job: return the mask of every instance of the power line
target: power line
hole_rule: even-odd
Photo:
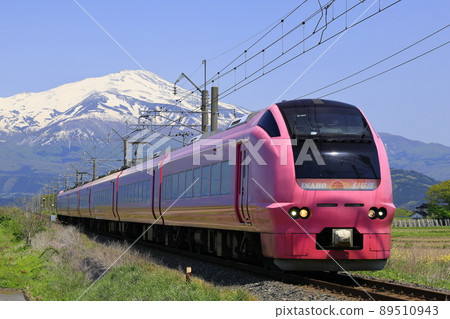
[[[272,64],[283,56],[290,51],[297,47],[305,41],[317,34],[317,31],[323,30],[324,26],[316,30],[316,33],[312,33],[301,41],[298,42],[285,52],[279,55],[267,63],[266,63],[251,74],[245,78],[238,82],[232,85],[222,92],[220,96],[222,99],[231,94],[256,81],[264,76],[289,63],[295,59],[336,37],[354,27],[391,7],[402,0],[397,0],[392,3],[388,5],[383,8],[380,7],[376,12],[357,22],[356,22],[350,26],[347,26],[343,29],[339,31],[320,42],[314,45],[309,48],[304,48],[303,51],[298,54],[279,64],[271,69],[267,70],[265,68]],[[356,7],[356,4],[333,19],[329,24],[334,21],[340,18],[345,16],[348,12]],[[260,71],[264,71],[260,75],[256,76]],[[253,80],[249,78],[254,77]]]
[[[242,62],[223,73],[223,71],[227,68],[240,57],[245,54],[249,53],[248,51],[253,47],[256,42],[241,54],[225,67],[220,70],[216,75],[211,78],[208,82],[209,83],[213,82],[231,73],[245,65],[249,62],[255,59],[260,55],[264,55],[266,51],[301,27],[303,26],[321,12],[321,8],[317,10],[301,22],[297,24],[287,32],[280,37],[273,41],[257,52]],[[297,46],[297,45],[302,43],[314,35],[315,35],[315,30],[309,37],[305,38],[292,47],[288,50],[282,53],[279,57],[283,56]],[[362,3],[361,1],[331,21],[330,23],[339,18],[344,14],[349,12]],[[331,5],[335,0],[331,0],[325,5]],[[318,31],[323,29],[322,26]],[[261,69],[257,70],[260,71]]]
[[[270,28],[270,30],[252,44],[245,50],[224,67],[225,68],[231,64],[244,54],[244,53],[250,49],[259,42],[271,32],[279,25],[307,2],[309,0],[306,0],[286,14],[282,17],[278,19],[274,22],[262,30],[252,36],[246,40],[218,55],[213,58],[208,60],[210,62],[228,53],[254,38],[265,31]]]
[[[349,79],[382,63],[411,48],[420,43],[441,32],[450,26],[450,25],[446,25],[446,26],[436,31],[421,39],[410,45],[379,61],[352,74],[332,83],[316,90],[310,92],[301,96],[296,98],[296,99],[300,99],[302,98],[318,92],[335,85]]]
[[[320,98],[322,98],[342,91],[355,86],[361,84],[374,78],[384,74],[400,67],[415,60],[428,54],[450,43],[450,41],[448,41],[415,57],[395,66],[388,69],[382,72],[376,74],[370,77],[350,85],[343,88],[326,94],[319,97]]]

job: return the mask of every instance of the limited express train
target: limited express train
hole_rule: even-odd
[[[390,172],[383,142],[357,107],[336,101],[308,100],[284,101],[234,121],[224,130],[213,135],[206,134],[189,145],[135,166],[114,172],[104,177],[60,193],[57,198],[58,218],[65,222],[80,224],[88,228],[135,237],[172,247],[266,264],[285,270],[375,270],[383,268],[390,254],[391,225],[395,211],[393,203]]]

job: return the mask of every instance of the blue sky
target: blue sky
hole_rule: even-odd
[[[221,1],[145,1],[77,0],[117,41],[144,68],[170,81],[175,81],[182,71],[187,74],[199,85],[203,83],[202,59],[207,59],[207,76],[211,77],[251,45],[258,37],[250,38],[279,20],[303,1],[284,0],[280,1],[233,0]],[[127,69],[140,69],[139,65],[132,59],[72,0],[0,1],[0,70],[2,77],[0,85],[0,97],[7,97],[18,93],[44,91],[62,84],[81,80],[88,77],[101,76]],[[389,9],[350,29],[337,40],[337,36],[249,85],[223,98],[224,102],[232,103],[253,110],[261,109],[280,99],[291,99],[299,97],[358,71],[394,53],[444,27],[449,23],[450,2],[446,0],[403,0]],[[450,58],[449,44],[401,67],[361,84],[326,97],[360,106],[377,130],[427,142],[437,142],[450,146]],[[415,57],[448,41],[450,37],[450,27],[401,54],[355,77],[330,88],[307,96],[317,97],[365,79]],[[219,80],[218,85],[221,92],[269,60],[297,41],[303,36],[301,27],[289,37],[272,47],[256,58]],[[310,0],[293,14],[248,52],[248,57],[279,37],[319,8],[317,0]],[[344,17],[329,24],[325,32],[319,31],[304,48],[310,48],[320,35],[325,39],[341,29],[346,21],[349,26],[375,1],[367,0]],[[326,14],[314,16],[303,28],[306,34],[323,25]],[[339,13],[346,1],[339,0],[326,12],[328,21]],[[381,5],[377,2],[362,18],[394,1],[381,0]],[[348,0],[349,7],[359,1]],[[303,50],[300,44],[296,52]],[[236,46],[249,38],[243,45]]]

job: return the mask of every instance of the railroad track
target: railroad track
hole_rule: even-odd
[[[215,256],[203,255],[143,241],[139,241],[136,246],[161,250],[175,254],[225,266],[265,276],[287,283],[312,286],[321,289],[325,289],[329,291],[362,300],[387,301],[450,301],[450,294],[443,292],[405,285],[391,283],[380,280],[370,279],[342,274],[328,273],[319,272],[315,273],[291,273],[268,269],[255,265],[251,265],[233,260],[220,258]],[[123,237],[106,233],[89,231],[87,232],[123,240]],[[131,243],[134,239],[128,239]]]
[[[380,280],[357,277],[353,277],[343,274],[314,274],[305,280],[311,280],[312,284],[327,289],[343,293],[359,298],[367,300],[384,301],[409,301],[413,300],[420,301],[445,301],[450,300],[450,294],[446,293],[417,287],[413,287],[408,285],[396,284]],[[297,276],[303,277],[301,275],[295,274],[292,278],[294,281]]]
[[[220,260],[219,258],[213,257],[213,259],[219,259],[219,261],[210,261],[233,267],[271,277],[284,282],[289,283],[313,286],[320,289],[326,289],[330,291],[363,300],[386,301],[409,301],[413,300],[420,301],[450,301],[450,294],[412,286],[391,283],[379,280],[356,277],[340,274],[318,273],[286,273],[275,270],[269,270],[256,266],[229,261]]]

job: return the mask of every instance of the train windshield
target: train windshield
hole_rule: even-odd
[[[286,123],[292,139],[296,179],[380,179],[380,171],[377,151],[370,128],[364,117],[356,107],[341,103],[329,101],[320,101],[320,103],[314,103],[307,100],[301,100],[278,104]]]

